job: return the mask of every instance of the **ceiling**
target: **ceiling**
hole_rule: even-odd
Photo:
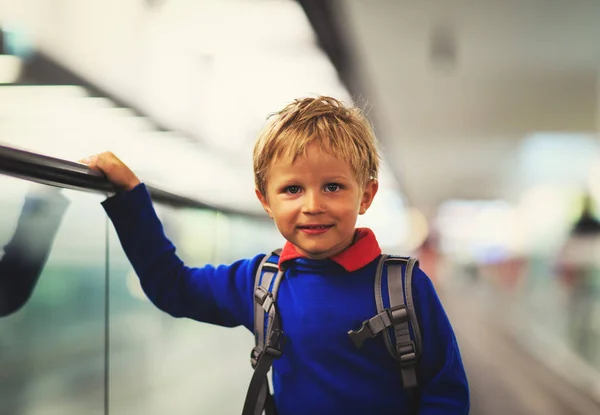
[[[407,200],[425,213],[433,213],[440,203],[450,198],[483,199],[493,198],[516,199],[523,187],[518,156],[523,139],[536,132],[596,133],[597,129],[598,68],[600,64],[600,2],[591,0],[466,1],[326,0],[176,0],[150,7],[142,0],[123,3],[119,0],[91,0],[83,4],[76,0],[48,3],[37,0],[6,0],[0,4],[0,16],[35,29],[37,48],[167,129],[174,129],[224,153],[234,166],[225,167],[251,183],[248,151],[267,112],[296,96],[319,92],[343,97],[347,94],[340,81],[348,82],[348,76],[337,63],[347,64],[340,42],[350,46],[352,77],[363,87],[350,92],[358,102],[365,102],[373,117],[388,167],[397,179],[387,178],[390,187],[400,188]],[[304,14],[311,6],[317,10],[316,20],[328,14],[337,18],[346,36],[328,45],[332,66],[318,49]],[[248,192],[239,192],[237,202],[259,209],[250,186]],[[191,193],[205,192],[196,184],[187,189]]]
[[[600,1],[513,1],[493,2],[459,1],[380,1],[338,0],[342,25],[350,39],[354,63],[371,105],[378,118],[376,126],[388,159],[408,199],[425,212],[430,212],[446,198],[516,198],[520,190],[517,156],[522,139],[538,131],[597,132],[597,83],[600,60]]]

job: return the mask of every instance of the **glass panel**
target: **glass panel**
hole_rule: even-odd
[[[0,263],[0,397],[0,413],[16,415],[59,414],[104,414],[105,296],[105,251],[106,219],[100,205],[101,196],[40,185],[0,175],[0,246],[4,248]]]
[[[242,327],[230,329],[200,323],[187,319],[175,319],[159,310],[147,300],[134,273],[123,252],[115,232],[111,227],[110,240],[111,249],[110,278],[111,305],[110,310],[110,415],[155,414],[174,413],[182,415],[205,413],[237,413],[241,411],[252,372],[249,360],[249,353],[253,346],[252,334]],[[167,234],[176,245],[178,254],[189,266],[200,266],[206,263],[224,263],[245,256],[234,247],[251,241],[252,255],[281,246],[272,244],[275,228],[270,222],[248,221],[244,225],[242,216],[232,220],[229,216],[212,211],[173,209],[158,205],[157,210]],[[235,239],[231,232],[236,229]]]

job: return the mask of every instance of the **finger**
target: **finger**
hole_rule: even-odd
[[[118,168],[121,163],[119,159],[110,152],[106,152],[92,157],[92,164],[97,168],[101,170],[106,173],[109,173],[113,171]]]
[[[96,155],[94,155],[80,160],[81,163],[86,164],[89,168],[93,169],[97,169],[98,168],[97,165],[98,156]]]

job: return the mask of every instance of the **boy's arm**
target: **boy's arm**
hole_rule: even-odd
[[[116,195],[104,201],[103,206],[114,225],[123,248],[136,273],[147,296],[158,308],[176,317],[188,317],[197,320],[225,326],[236,326],[242,324],[248,327],[252,326],[252,303],[253,275],[262,256],[257,257],[252,260],[241,260],[227,266],[223,265],[216,267],[207,265],[201,268],[192,268],[185,266],[175,252],[175,248],[165,235],[160,221],[154,209],[148,191],[143,183],[130,190]]]
[[[418,371],[419,377],[419,415],[443,414],[450,415],[465,415],[469,413],[470,404],[468,383],[457,342],[453,330],[431,281],[419,268],[413,275],[413,297],[422,337],[422,353]]]

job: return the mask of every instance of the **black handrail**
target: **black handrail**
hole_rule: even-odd
[[[115,186],[109,182],[103,173],[91,169],[84,164],[52,157],[6,146],[0,144],[0,174],[3,174],[48,185],[79,190],[103,193],[117,192]],[[245,211],[210,205],[188,197],[177,195],[150,185],[146,184],[152,198],[155,202],[179,208],[212,209],[225,213],[236,214],[258,218],[265,220],[265,216]]]

